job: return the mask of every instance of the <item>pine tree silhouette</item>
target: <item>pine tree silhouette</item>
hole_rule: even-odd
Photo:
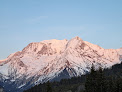
[[[52,89],[51,84],[48,80],[47,85],[47,89],[46,87],[47,91],[45,92],[52,92]]]

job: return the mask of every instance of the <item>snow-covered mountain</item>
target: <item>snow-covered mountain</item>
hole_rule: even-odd
[[[108,68],[117,63],[121,63],[122,59],[122,48],[118,49],[105,49],[100,47],[100,46],[92,44],[88,42],[84,41],[80,38],[76,37],[68,41],[67,39],[61,40],[54,40],[56,39],[50,40],[46,40],[44,41],[31,43],[21,51],[11,54],[8,58],[4,60],[0,60],[0,78],[1,84],[9,89],[8,91],[14,92],[17,88],[16,92],[19,91],[19,92],[32,86],[41,83],[45,82],[49,80],[59,80],[63,78],[69,78],[75,76],[79,76],[85,74],[90,71],[91,66],[93,63],[96,69],[100,67],[104,68]]]

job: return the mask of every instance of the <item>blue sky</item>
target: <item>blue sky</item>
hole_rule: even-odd
[[[39,42],[43,40],[54,39],[70,39],[76,36],[80,37],[84,40],[100,46],[107,49],[112,48],[116,49],[122,47],[122,0],[0,0],[0,60],[5,58],[10,54],[15,52],[20,51],[31,42]]]

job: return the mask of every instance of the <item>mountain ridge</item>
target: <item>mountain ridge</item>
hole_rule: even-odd
[[[63,40],[57,40],[55,39],[51,40],[47,40],[39,42],[35,42],[31,43],[25,47],[22,51],[19,51],[15,53],[10,55],[7,59],[3,60],[0,61],[0,80],[3,82],[9,83],[15,86],[12,87],[15,87],[19,89],[22,88],[24,89],[40,83],[43,83],[49,80],[55,80],[55,78],[58,78],[60,74],[62,74],[65,70],[67,78],[70,78],[75,76],[79,76],[85,74],[89,72],[92,64],[94,64],[96,69],[100,67],[104,68],[108,68],[115,64],[120,63],[121,63],[122,59],[122,49],[105,49],[97,45],[92,44],[86,41],[83,41],[80,37],[76,37],[69,40],[69,41],[65,39]]]

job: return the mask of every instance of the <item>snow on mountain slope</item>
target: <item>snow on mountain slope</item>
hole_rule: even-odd
[[[50,40],[46,40],[44,41],[31,43],[21,51],[15,53],[10,55],[7,59],[3,60],[0,61],[0,80],[4,82],[7,78],[8,79],[8,83],[10,82],[15,84],[10,84],[19,88],[30,86],[40,83],[46,82],[46,81],[55,79],[61,76],[61,75],[64,71],[67,72],[67,75],[65,74],[68,78],[75,76],[78,76],[86,73],[89,72],[91,65],[94,64],[96,68],[96,69],[100,67],[107,68],[112,66],[113,65],[122,61],[122,49],[105,49],[97,45],[92,44],[88,42],[84,41],[80,38],[79,37],[75,37],[69,41],[65,40],[55,40],[57,39]],[[65,77],[64,74],[62,78]]]

